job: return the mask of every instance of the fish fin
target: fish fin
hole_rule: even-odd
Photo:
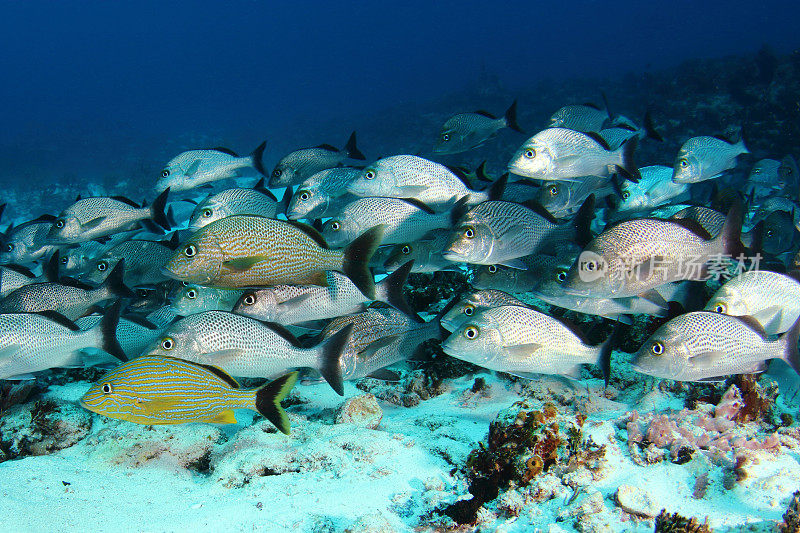
[[[558,221],[541,203],[534,199],[525,201],[521,204],[525,207],[536,213],[552,224],[558,224]]]
[[[635,161],[635,152],[638,145],[638,138],[634,136],[627,140],[620,149],[622,150],[622,160],[621,164],[616,166],[616,168],[621,175],[630,181],[638,183],[641,178],[641,175]]]
[[[656,289],[652,289],[637,296],[652,303],[656,305],[661,309],[665,310],[669,308],[669,305],[661,294]]]
[[[508,354],[510,359],[515,360],[524,360],[543,347],[542,345],[537,343],[527,343],[525,344],[521,344],[506,346],[504,348]]]
[[[510,371],[503,371],[503,373],[513,376],[519,377],[525,379],[532,380],[540,378],[542,374],[532,372]]]
[[[402,197],[414,198],[419,195],[427,191],[429,187],[422,185],[405,185],[399,187]]]
[[[399,372],[385,368],[374,371],[366,376],[367,377],[383,381],[392,382],[399,382],[401,378]]]
[[[347,154],[350,159],[362,160],[366,160],[366,158],[362,152],[357,148],[356,143],[356,133],[357,132],[353,131],[350,136],[343,149]]]
[[[720,361],[724,360],[726,355],[725,352],[719,351],[710,351],[691,356],[688,361],[688,366],[693,367],[702,367],[708,369],[712,369],[718,366]]]
[[[598,143],[601,147],[607,151],[611,150],[610,146],[606,140],[597,132],[584,132],[585,135],[593,140]],[[581,156],[569,156],[572,158],[578,158]]]
[[[256,394],[255,403],[256,410],[264,416],[284,434],[289,434],[290,430],[290,423],[287,415],[279,403],[289,394],[298,379],[298,372],[295,371],[266,384],[257,390]]]
[[[231,270],[239,272],[243,272],[248,270],[258,263],[270,259],[266,256],[250,256],[246,257],[242,257],[222,262],[225,267]]]
[[[34,375],[30,373],[25,373],[27,374],[20,374],[12,376],[8,376],[3,378],[4,381],[15,381],[32,380],[36,379]]]
[[[10,263],[2,265],[5,269],[11,270],[32,279],[36,277],[28,268],[18,264]],[[48,281],[56,281],[56,279],[50,279],[45,272],[45,276]],[[57,250],[54,255],[58,253]],[[52,262],[52,256],[51,259]]]
[[[22,346],[18,344],[11,344],[0,348],[0,359],[5,358],[12,356],[21,350],[22,350]],[[2,379],[7,379],[6,377]]]
[[[59,278],[60,253],[57,249],[43,267],[43,275],[48,282],[57,282]],[[10,265],[6,265],[6,269],[10,267]],[[32,272],[30,277],[33,277]]]
[[[619,322],[617,322],[608,338],[601,344],[596,364],[600,366],[604,380],[605,387],[608,387],[611,374],[611,357],[613,349],[617,341],[621,327]]]
[[[229,363],[231,363],[242,356],[244,352],[240,349],[235,349],[228,349],[205,353],[203,355],[204,360],[208,361],[212,366],[221,367]]]
[[[173,408],[181,404],[177,399],[162,398],[152,399],[140,398],[139,407],[142,410],[152,413],[159,413]]]
[[[487,191],[489,200],[501,200],[503,194],[506,188],[509,176],[507,172],[503,174],[487,188]]]
[[[339,152],[339,150],[335,147],[329,144],[325,143],[318,145],[315,147],[321,149],[331,152]]]
[[[413,318],[418,322],[422,321],[421,317],[412,309],[405,298],[403,291],[407,279],[413,268],[414,260],[410,260],[401,266],[376,285],[376,298],[386,302],[405,314]]]
[[[572,220],[572,223],[576,230],[575,239],[579,246],[584,247],[590,242],[592,238],[591,227],[592,221],[595,215],[595,194],[590,194],[582,204]]]
[[[563,166],[568,166],[580,160],[582,156],[578,155],[571,155],[559,157],[555,160],[555,164]],[[570,179],[568,180],[566,179],[562,181],[579,181],[576,179]]]
[[[102,318],[97,327],[100,327],[101,337],[101,344],[100,348],[107,353],[124,362],[129,359],[119,343],[116,335],[117,327],[119,322],[122,304],[122,300],[118,300],[107,308]]]
[[[223,153],[235,157],[239,157],[237,153],[232,150],[228,148],[219,146],[220,147],[214,147],[209,149],[211,150]]]
[[[349,324],[324,341],[320,346],[320,366],[318,370],[323,377],[331,386],[338,395],[343,396],[343,385],[341,357],[350,339],[353,328],[353,324]]]
[[[800,375],[800,353],[798,350],[798,339],[800,336],[800,316],[788,331],[779,338],[784,342],[785,347],[782,359],[786,362]]]
[[[213,419],[208,420],[206,421],[210,423],[227,424],[233,424],[237,423],[233,410],[229,409],[217,414]]]
[[[399,335],[387,335],[372,342],[359,352],[359,356],[366,358],[373,356],[376,352],[390,345],[396,341],[399,337]]]
[[[765,331],[775,331],[780,323],[782,318],[783,310],[782,306],[770,306],[750,315],[762,325]]]
[[[34,313],[44,317],[63,326],[72,331],[80,331],[80,327],[76,325],[73,321],[69,319],[64,315],[53,310],[45,310]]]
[[[92,219],[80,225],[83,230],[90,230],[100,226],[107,217],[105,216],[101,216]]]
[[[375,299],[375,288],[373,276],[369,269],[369,262],[382,240],[386,226],[382,224],[368,229],[345,248],[344,253],[343,272],[368,299]]]
[[[483,181],[487,181],[491,182],[492,180],[488,174],[486,170],[486,160],[483,160],[480,164],[475,170],[475,174],[478,180]]]
[[[116,196],[111,196],[110,198],[126,204],[130,206],[136,208],[140,208],[141,206],[134,201],[127,197],[118,195]]]
[[[263,165],[263,155],[266,145],[266,140],[259,145],[253,151],[250,155],[251,162],[253,167],[263,176],[268,175]],[[260,182],[263,188],[263,179]],[[254,188],[258,189],[258,185]]]
[[[185,177],[190,177],[196,172],[202,162],[198,159],[195,159],[189,166],[184,173]],[[215,150],[219,151],[223,150],[217,149]]]
[[[294,194],[293,187],[290,185],[286,187],[286,188],[283,196],[277,208],[277,212],[282,214],[286,214],[291,203],[292,198]]]
[[[728,211],[721,231],[717,238],[721,240],[722,245],[724,249],[723,253],[730,257],[735,258],[747,253],[745,248],[741,241],[741,234],[743,210],[741,200],[737,198]]]
[[[497,118],[496,116],[489,112],[484,110],[475,110],[474,113],[488,118],[496,120]]]
[[[155,223],[162,227],[165,231],[169,231],[171,227],[170,223],[165,213],[165,209],[168,195],[170,191],[169,187],[157,196],[150,207],[151,217]]]
[[[467,195],[456,201],[451,209],[449,217],[452,225],[456,226],[460,219],[464,217],[469,210],[468,201],[469,197]]]
[[[135,293],[124,283],[124,268],[125,258],[121,258],[105,279],[102,285],[108,288],[110,294],[119,298],[131,298],[135,297]]]
[[[654,121],[651,114],[649,110],[645,112],[643,123],[643,126],[646,133],[646,137],[659,142],[663,142],[664,140],[660,133],[656,130]]]
[[[510,106],[506,111],[504,117],[505,117],[506,125],[509,128],[520,133],[525,133],[523,129],[519,125],[517,121],[517,102],[515,99]]]
[[[299,222],[291,220],[288,220],[283,222],[293,226],[303,232],[309,237],[315,241],[320,247],[327,249],[329,248],[327,243],[325,239],[321,233],[315,227]]]
[[[520,270],[527,270],[528,268],[527,264],[519,258],[511,259],[502,261],[497,264],[499,264],[513,269]]]
[[[574,380],[578,380],[582,379],[581,365],[576,365],[562,373],[560,375]]]
[[[421,201],[415,198],[403,198],[401,200],[415,207],[428,214],[435,214],[435,210],[428,205]]]

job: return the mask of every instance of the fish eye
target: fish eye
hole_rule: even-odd
[[[6,252],[10,252],[13,251],[15,247],[13,243],[8,243],[4,248]]]
[[[689,164],[687,160],[685,159],[681,159],[679,163],[680,167],[683,168],[687,168]]]
[[[187,298],[191,299],[195,299],[197,296],[197,292],[194,288],[187,290],[186,293]]]
[[[404,245],[401,250],[401,252],[405,255],[409,255],[411,252],[411,247],[408,245]]]
[[[55,227],[59,229],[63,228],[65,224],[63,220],[57,220],[54,225],[55,225]]]
[[[567,278],[567,271],[563,270],[562,270],[558,272],[556,277],[559,282],[562,282],[566,280]]]
[[[472,316],[474,313],[474,306],[470,304],[466,304],[463,309],[463,313],[468,316]]]
[[[450,140],[450,136],[449,133],[443,133],[441,136],[441,140],[444,142],[448,142]]]
[[[141,289],[137,289],[137,295],[142,298],[144,298],[148,296],[148,291],[145,289],[143,289],[139,288]]]
[[[256,301],[256,296],[252,293],[248,293],[248,294],[244,296],[243,300],[242,300],[244,304],[249,306],[254,305]]]
[[[60,260],[60,264],[65,265],[69,264],[68,263],[68,257],[62,257]],[[9,249],[8,251],[10,251]]]
[[[102,272],[108,269],[108,265],[106,261],[99,261],[96,267],[98,269],[97,270]]]
[[[375,171],[371,170],[367,171],[366,171],[364,175],[365,179],[370,180],[374,179],[376,176],[376,175]]]
[[[651,349],[651,353],[654,355],[659,355],[663,354],[664,350],[664,345],[660,342],[656,341],[652,343]]]
[[[469,326],[464,330],[463,335],[464,337],[471,340],[477,338],[479,334],[479,331],[477,327],[473,326]]]
[[[524,156],[528,159],[532,159],[535,158],[536,154],[536,151],[532,149],[528,149],[524,152]]]
[[[630,196],[630,192],[626,191],[623,191],[621,195],[623,200],[627,200]]]
[[[213,212],[213,210],[209,208],[207,208],[202,211],[202,217],[206,218],[210,218],[212,216]]]
[[[551,196],[555,196],[557,195],[559,190],[557,186],[555,185],[553,185],[549,187],[548,191]]]
[[[769,237],[773,237],[774,235],[774,231],[772,229],[768,229],[765,233],[766,236]]]
[[[464,230],[464,234],[465,238],[469,239],[473,239],[475,236],[475,232],[474,228],[470,227],[468,227]]]
[[[340,222],[336,221],[332,221],[330,227],[332,231],[338,231],[341,229],[341,225]]]
[[[498,270],[496,265],[489,265],[487,269],[489,273],[493,274],[497,272],[497,270]]]
[[[190,244],[185,247],[184,251],[184,255],[187,257],[192,257],[196,255],[197,251],[196,245]]]
[[[104,383],[101,388],[102,392],[105,394],[109,394],[113,391],[112,387],[110,383]]]
[[[726,304],[722,303],[719,303],[715,306],[714,311],[718,313],[724,314],[727,312],[727,308]]]
[[[273,170],[272,175],[274,177],[280,177],[282,174],[282,170],[278,168],[277,168]]]
[[[164,337],[161,342],[161,348],[167,351],[171,350],[174,348],[175,344],[174,340],[170,337]]]
[[[310,196],[310,194],[309,192],[304,190],[305,191],[300,192],[299,196],[298,196],[301,201],[305,201],[309,200]]]
[[[752,168],[752,173],[755,174],[760,174],[761,170],[760,168],[754,168],[753,170]]]
[[[168,177],[170,175],[170,171],[166,169],[165,169],[161,171],[161,177],[164,178]]]

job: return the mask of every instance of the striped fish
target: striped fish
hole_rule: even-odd
[[[238,215],[224,218],[207,225],[192,235],[189,241],[178,249],[165,267],[165,274],[178,280],[221,288],[268,286],[280,284],[303,284],[326,285],[325,270],[335,270],[345,273],[368,298],[375,298],[374,280],[367,266],[382,238],[384,227],[377,226],[367,230],[344,250],[331,250],[319,232],[309,226],[295,222],[269,219],[256,216]]]
[[[79,402],[84,408],[107,417],[142,424],[175,424],[192,422],[237,423],[232,409],[250,409],[259,412],[285,434],[289,433],[289,419],[279,403],[289,394],[297,379],[297,372],[293,372],[255,389],[240,389],[238,383],[229,375],[217,367],[198,364],[170,357],[146,355],[125,363],[105,375],[86,392]]]

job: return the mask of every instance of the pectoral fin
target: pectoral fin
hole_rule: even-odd
[[[14,355],[22,349],[21,345],[17,344],[11,344],[0,349],[0,359],[10,357]]]
[[[751,315],[763,326],[764,330],[770,333],[775,333],[781,321],[783,310],[780,306],[770,306]]]
[[[191,163],[184,173],[186,175],[185,176],[189,177],[193,175],[198,169],[201,163],[201,160],[197,159]]]
[[[227,410],[217,414],[214,418],[207,420],[211,423],[226,424],[233,424],[237,423],[233,410]]]
[[[415,198],[428,190],[428,187],[423,185],[407,185],[399,187],[401,195],[413,198]]]
[[[519,270],[528,270],[527,265],[520,259],[512,259],[508,260],[502,261],[499,264],[507,267]]]
[[[367,358],[372,356],[379,350],[388,346],[400,337],[397,335],[389,335],[376,340],[371,343],[365,348],[359,352],[359,358]]]
[[[204,356],[204,360],[209,364],[216,366],[224,367],[227,363],[231,363],[245,354],[241,349],[227,349],[203,354]]]
[[[86,222],[80,225],[83,230],[90,230],[95,228],[101,225],[106,218],[105,216],[100,216],[102,217],[97,217]]]
[[[542,344],[532,343],[528,343],[526,344],[522,344],[507,346],[506,345],[505,350],[511,360],[524,360],[533,355],[537,351],[542,348]]]
[[[263,256],[250,256],[248,257],[243,257],[230,260],[223,262],[223,265],[233,271],[242,272],[248,270],[253,267],[256,263],[270,259],[269,257]]]

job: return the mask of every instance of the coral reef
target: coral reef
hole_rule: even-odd
[[[676,513],[668,514],[665,509],[655,518],[655,528],[654,533],[712,533],[706,522],[700,523],[694,518],[687,519]]]
[[[779,527],[781,533],[795,533],[800,532],[800,491],[796,491],[793,495],[786,511],[783,515],[783,523]]]
[[[15,406],[10,408],[4,417],[0,418],[0,461],[34,455],[45,455],[72,446],[88,435],[91,427],[91,416],[79,406],[72,403],[46,399]]]
[[[353,424],[370,429],[376,429],[379,425],[383,416],[383,412],[374,395],[370,394],[366,394],[347,399],[340,408],[336,418],[336,423],[348,423]]]

